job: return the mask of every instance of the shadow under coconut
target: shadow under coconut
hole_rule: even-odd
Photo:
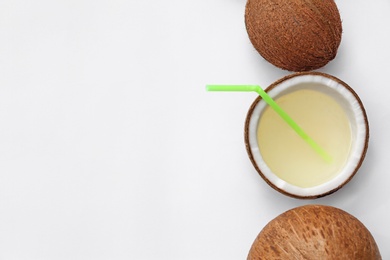
[[[336,57],[323,67],[317,70],[338,77],[343,80],[343,76],[342,75],[350,65],[350,61],[352,57],[349,57],[350,52],[349,54],[348,50],[343,43],[343,40],[341,40],[341,43],[338,49]]]
[[[289,71],[278,68],[267,61],[254,49],[249,40],[248,39],[247,45],[244,51],[247,59],[246,65],[247,69],[252,71],[253,75],[256,75],[259,81],[260,82],[254,82],[258,84],[265,90],[269,85],[275,81],[288,75],[294,73]]]

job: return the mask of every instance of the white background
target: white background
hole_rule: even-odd
[[[210,83],[243,84],[259,84],[265,87],[290,72],[280,70],[263,60],[250,44],[244,25],[245,0],[158,1],[114,0],[0,0],[0,259],[48,259],[52,260],[125,259],[144,260],[161,259],[174,260],[245,259],[252,243],[259,231],[272,219],[284,211],[300,205],[317,203],[336,206],[356,216],[368,227],[377,241],[384,259],[390,259],[390,188],[390,123],[389,82],[390,66],[389,1],[338,0],[344,31],[341,45],[336,59],[320,70],[340,78],[354,88],[364,102],[369,118],[371,134],[369,150],[363,166],[351,182],[334,194],[318,200],[297,200],[280,194],[269,187],[259,176],[250,163],[244,146],[243,133],[246,112],[256,96],[252,93],[207,93],[204,85]]]

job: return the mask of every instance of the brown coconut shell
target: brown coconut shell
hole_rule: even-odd
[[[322,67],[335,58],[339,46],[341,41],[342,29],[341,18],[337,7],[334,0],[248,0],[246,5],[245,16],[245,22],[248,35],[254,47],[267,61],[280,68],[291,71],[307,71],[317,69]]]
[[[353,259],[376,260],[382,259],[377,245],[373,237],[367,228],[356,218],[350,214],[340,209],[328,206],[316,205],[306,205],[288,211],[280,215],[267,224],[257,237],[251,248],[247,260],[258,260],[263,259],[267,260],[278,259],[288,260],[289,259],[314,259],[318,260],[327,259],[349,260]]]

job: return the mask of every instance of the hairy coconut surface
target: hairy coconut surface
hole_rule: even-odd
[[[255,260],[264,259],[268,260],[277,259],[314,259],[318,260],[327,259],[353,259],[376,260],[381,259],[380,253],[375,241],[368,229],[355,217],[346,212],[334,207],[319,205],[306,205],[288,211],[280,215],[266,225],[254,242],[251,248],[248,256],[248,260]]]
[[[249,38],[256,49],[265,59],[276,66],[289,71],[304,71],[313,70],[322,67],[335,58],[339,46],[341,41],[342,28],[340,15],[337,6],[333,0],[248,0],[246,5],[245,18],[245,22]]]

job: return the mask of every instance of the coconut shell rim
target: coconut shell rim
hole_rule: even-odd
[[[350,174],[349,178],[333,189],[326,192],[314,195],[304,196],[299,195],[288,192],[278,187],[269,180],[262,172],[256,163],[254,157],[250,148],[249,139],[249,125],[250,119],[256,106],[262,99],[260,96],[256,98],[249,108],[245,121],[244,132],[244,138],[246,150],[248,154],[250,160],[255,169],[265,182],[275,190],[287,196],[299,199],[315,199],[323,197],[331,194],[337,191],[349,183],[356,174],[360,168],[366,156],[368,148],[370,133],[368,118],[363,104],[360,98],[354,90],[348,84],[336,77],[329,74],[324,73],[320,72],[298,72],[287,75],[276,81],[264,90],[267,92],[271,90],[277,86],[282,82],[289,79],[299,76],[306,75],[316,75],[325,77],[333,80],[337,82],[347,89],[356,99],[362,111],[365,125],[366,129],[365,141],[363,150],[359,160],[356,166],[354,171]]]

